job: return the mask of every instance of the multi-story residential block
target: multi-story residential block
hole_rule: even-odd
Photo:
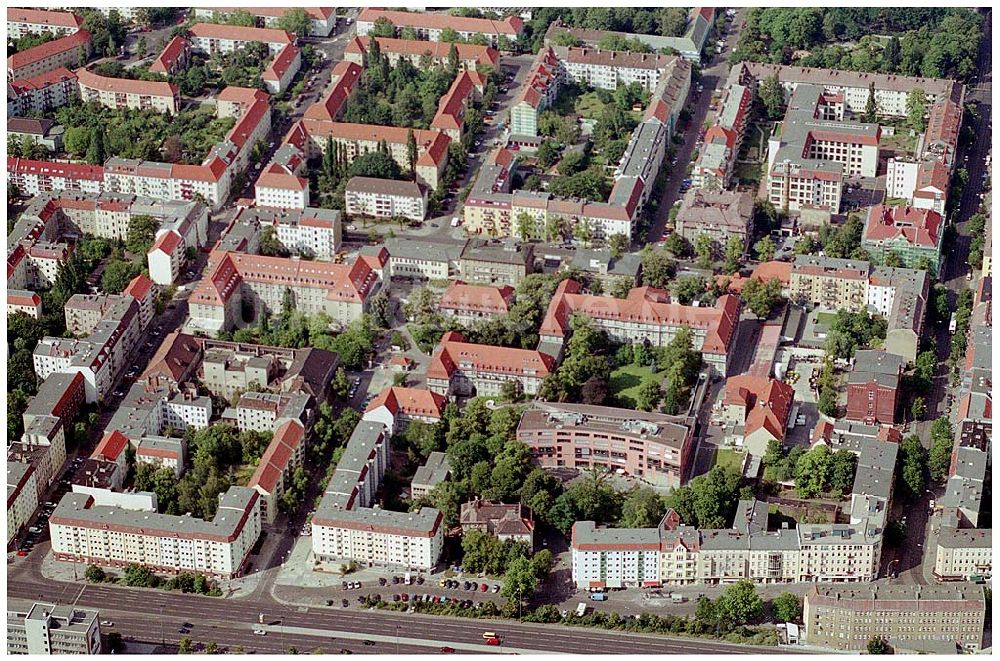
[[[15,80],[11,80],[8,84],[7,102],[8,116],[24,115],[43,112],[61,107],[80,97],[76,74],[64,67],[59,67],[50,71],[32,77]]]
[[[7,653],[11,655],[100,654],[102,650],[99,614],[96,610],[79,608],[74,605],[60,605],[49,603],[13,600],[7,604]]]
[[[268,28],[276,27],[282,18],[291,8],[277,7],[212,7],[202,8],[195,8],[195,15],[199,18],[221,22],[230,17],[237,12],[248,12],[253,15],[258,26]],[[326,7],[306,7],[305,10],[310,20],[310,36],[317,37],[329,37],[336,26],[336,12],[334,8]]]
[[[279,512],[279,503],[295,470],[301,465],[304,452],[305,427],[299,420],[287,420],[275,428],[273,438],[261,457],[256,469],[247,486],[254,489],[260,494],[261,516],[264,522],[273,524]]]
[[[414,280],[448,280],[457,269],[461,253],[461,246],[442,245],[437,242],[415,238],[397,237],[384,240],[384,246],[376,247],[368,246],[362,249],[362,255],[373,259],[384,252],[384,269],[388,278],[402,278]]]
[[[845,651],[864,651],[872,638],[882,638],[898,652],[948,653],[975,652],[981,650],[986,614],[986,603],[981,586],[965,583],[932,586],[895,583],[869,586],[816,585],[805,595],[803,615],[805,626],[804,641],[811,645]]]
[[[183,473],[185,468],[186,448],[186,443],[183,438],[174,438],[162,436],[143,436],[139,441],[135,449],[135,462],[154,465],[157,469],[170,469],[178,479]]]
[[[440,41],[441,32],[448,28],[457,32],[463,41],[468,41],[473,37],[479,35],[485,37],[493,48],[508,49],[523,31],[523,20],[516,16],[509,16],[499,20],[479,18],[471,18],[421,12],[399,11],[371,8],[364,8],[357,17],[356,32],[358,36],[367,36],[380,18],[386,19],[399,31],[405,28],[412,28],[416,33],[418,39],[434,42]]]
[[[380,53],[388,58],[391,67],[395,67],[400,59],[405,59],[415,66],[426,64],[433,66],[442,66],[447,64],[450,50],[453,44],[439,41],[430,42],[426,41],[376,37]],[[500,54],[494,47],[463,43],[454,44],[457,51],[460,66],[467,70],[475,71],[487,67],[493,70],[499,70]],[[369,41],[372,37],[358,36],[349,41],[345,48],[344,59],[364,67],[370,47]]]
[[[288,88],[301,66],[301,49],[293,44],[288,44],[277,53],[263,73],[261,77],[267,91],[273,95],[280,95]]]
[[[417,143],[417,158],[414,169],[417,183],[437,189],[447,166],[448,150],[451,139],[440,131],[337,122],[311,118],[308,114],[287,133],[286,142],[295,145],[309,158],[320,156],[327,149],[328,139],[339,146],[345,158],[349,161],[364,153],[377,151],[380,144],[385,144],[394,160],[407,172],[410,168],[407,144],[411,131]]]
[[[53,555],[57,560],[117,567],[138,564],[160,572],[194,572],[222,578],[233,578],[240,575],[261,532],[260,499],[256,489],[234,486],[219,496],[219,503],[213,520],[201,520],[187,516],[176,516],[96,504],[92,496],[80,493],[68,493],[59,502],[49,521]]]
[[[7,164],[8,181],[13,184],[22,195],[34,196],[45,192],[60,191],[83,192],[98,194],[104,191],[104,167],[83,164],[63,163],[8,157]]]
[[[597,467],[624,472],[658,488],[680,487],[692,456],[694,420],[684,417],[581,404],[536,402],[534,406],[524,412],[518,425],[517,438],[531,449],[533,460],[545,468],[566,467],[580,469]]]
[[[621,51],[593,49],[584,47],[574,47],[552,46],[552,49],[559,59],[571,79],[592,87],[613,90],[620,85],[639,84],[647,91],[652,92],[658,83],[662,71],[676,56],[645,53],[636,53]]]
[[[753,200],[751,195],[745,191],[726,191],[714,192],[693,188],[685,194],[675,220],[675,231],[693,244],[701,234],[707,235],[719,246],[724,247],[733,236],[739,239],[746,250],[752,233]]]
[[[553,48],[543,48],[539,52],[518,95],[511,106],[510,116],[511,120],[511,135],[531,137],[538,135],[538,119],[541,113],[552,104],[557,96],[560,84],[565,78],[566,74]]]
[[[951,171],[943,161],[936,158],[928,158],[924,160],[913,158],[897,158],[889,158],[887,166],[886,193],[887,197],[903,200],[915,208],[933,210],[944,217],[950,183]]]
[[[491,319],[508,314],[516,291],[508,285],[500,287],[481,285],[469,285],[459,280],[451,282],[438,303],[438,308],[442,313],[464,324],[470,324],[487,319]]]
[[[413,499],[427,496],[435,486],[449,480],[451,476],[451,470],[447,455],[443,452],[435,451],[430,453],[425,463],[418,467],[411,482],[410,493]]]
[[[7,122],[7,137],[16,137],[22,144],[27,146],[33,144],[39,145],[54,153],[62,150],[64,127],[58,125],[52,120],[9,116]]]
[[[944,494],[938,499],[938,503],[943,509],[951,514],[949,522],[956,526],[978,527],[983,505],[987,474],[990,461],[989,453],[974,447],[959,445],[954,451]]]
[[[598,528],[590,521],[576,522],[572,529],[571,545],[573,581],[578,588],[637,586],[646,587],[660,585],[661,528]],[[679,556],[684,554],[683,542],[678,550]]]
[[[901,356],[885,351],[858,350],[855,355],[854,364],[848,376],[847,411],[846,417],[850,420],[857,420],[869,424],[894,424],[899,400],[899,391],[904,360]]]
[[[187,39],[181,36],[175,36],[168,42],[149,68],[151,72],[170,76],[185,69],[190,61],[191,45]]]
[[[905,267],[929,269],[932,274],[936,274],[939,266],[944,233],[942,217],[937,211],[912,207],[888,207],[880,204],[872,207],[869,211],[862,240],[862,247],[879,263],[886,263],[890,253],[895,254]]]
[[[18,313],[23,313],[35,319],[40,319],[42,314],[42,308],[41,297],[35,292],[29,290],[19,289],[7,289],[7,316]]]
[[[275,237],[282,246],[290,252],[310,259],[333,260],[341,248],[342,234],[342,224],[341,213],[337,210],[324,209],[313,207],[299,209],[291,208],[259,207],[240,207],[225,236],[238,234],[247,227],[253,227],[255,235],[259,229],[273,228]],[[225,246],[236,252],[256,253],[259,249],[259,243],[253,240],[252,244],[241,247],[234,245]]]
[[[295,37],[285,30],[213,24],[214,23],[198,23],[189,28],[190,39],[193,50],[207,54],[222,53],[227,54],[243,48],[249,43],[262,43],[268,46],[270,54],[274,56],[287,46],[295,43]]]
[[[555,370],[556,363],[552,356],[536,351],[467,343],[459,332],[450,331],[445,333],[436,348],[427,372],[428,387],[433,391],[447,396],[497,395],[503,392],[506,383],[513,382],[515,388],[528,395],[536,394],[546,376]]]
[[[794,388],[784,382],[765,377],[744,374],[727,379],[723,401],[724,410],[723,414],[724,420],[734,425],[734,436],[742,438],[742,445],[752,456],[763,458],[767,450],[768,444],[773,440],[781,442],[784,438],[791,411],[794,395]]]
[[[798,255],[793,263],[790,285],[790,298],[794,301],[812,303],[825,309],[834,310],[843,309],[851,311],[863,310],[866,305],[870,264],[864,261],[802,255]]]
[[[666,346],[684,327],[691,332],[694,349],[702,352],[704,360],[721,375],[726,375],[728,358],[738,319],[740,304],[736,297],[729,295],[720,296],[714,307],[686,306],[671,302],[667,292],[647,287],[633,288],[625,299],[583,294],[577,281],[563,280],[557,289],[540,328],[540,340],[562,347],[570,333],[570,320],[573,314],[581,314],[592,319],[596,326],[606,331],[614,341],[634,344],[647,342],[654,346]]]
[[[305,425],[309,423],[311,415],[309,395],[300,392],[284,394],[265,392],[246,392],[240,397],[233,413],[237,427],[242,431],[272,432],[284,420],[296,420]]]
[[[345,191],[346,212],[351,215],[357,215],[384,218],[402,217],[410,220],[423,221],[427,210],[427,193],[418,183],[410,181],[400,181],[367,177],[353,177],[348,181]]]
[[[312,548],[314,556],[321,561],[344,561],[353,560],[372,566],[396,566],[411,569],[430,569],[436,564],[443,547],[443,516],[438,510],[426,507],[417,512],[395,512],[373,508],[374,496],[388,464],[390,436],[385,426],[378,422],[362,421],[354,430],[312,520]]]
[[[947,582],[959,580],[968,581],[977,581],[990,580],[992,573],[992,559],[993,553],[991,529],[973,529],[941,526],[938,533],[933,575],[940,581]]]
[[[7,23],[8,39],[15,40],[30,34],[38,34],[49,33],[57,37],[69,35],[79,31],[83,23],[81,18],[70,12],[41,10],[9,7],[7,11]]]
[[[172,83],[115,78],[98,75],[86,69],[77,69],[77,76],[81,97],[84,102],[94,102],[106,107],[115,109],[126,108],[141,110],[152,110],[173,115],[178,112],[180,97],[178,86]]]
[[[475,71],[466,70],[459,73],[448,90],[439,102],[438,110],[430,125],[430,129],[435,129],[443,132],[453,140],[461,140],[464,130],[464,118],[466,110],[476,101],[481,100],[483,91],[487,80],[485,75]]]
[[[23,525],[28,522],[38,506],[38,490],[37,477],[34,468],[31,464],[19,461],[8,461],[7,466],[7,546],[19,534]]]
[[[526,544],[529,549],[533,549],[534,520],[532,510],[521,503],[510,504],[496,503],[477,499],[461,504],[459,520],[463,534],[467,533],[471,530],[478,530],[496,537],[501,541],[510,540]]]
[[[257,205],[261,207],[287,208],[304,210],[309,206],[310,196],[308,179],[297,175],[293,170],[277,163],[271,163],[265,168],[255,183],[255,200]]]
[[[241,314],[243,300],[253,304],[257,314],[280,310],[287,291],[291,291],[294,307],[308,314],[326,313],[336,322],[345,325],[359,318],[367,311],[370,299],[380,288],[380,280],[364,260],[358,259],[352,264],[338,264],[215,251],[210,256],[205,278],[200,281],[189,299],[191,328],[212,332],[231,329]]]
[[[875,266],[871,270],[867,291],[868,311],[882,315],[887,321],[887,332],[884,344],[885,350],[903,357],[907,361],[915,361],[923,335],[930,289],[930,276],[924,270]]]
[[[89,58],[91,35],[85,30],[80,29],[70,34],[38,45],[8,56],[7,67],[9,80],[29,79],[63,67],[79,66],[81,48],[85,55]]]
[[[517,286],[524,277],[534,271],[534,253],[532,245],[511,240],[496,242],[473,239],[465,244],[459,260],[459,276],[463,281],[480,284]]]
[[[391,433],[397,433],[407,423],[411,421],[433,424],[441,420],[447,401],[446,397],[438,393],[425,389],[394,386],[386,388],[368,404],[362,419],[380,423],[386,426]]]
[[[360,78],[364,67],[353,62],[340,61],[332,69],[329,90],[319,102],[311,104],[305,111],[303,118],[333,122],[337,121],[349,96]],[[291,141],[286,138],[285,145],[301,148],[301,142],[298,137]],[[277,158],[280,151],[275,153]]]
[[[626,285],[630,288],[635,287],[638,283],[642,267],[641,258],[637,253],[625,253],[616,258],[610,249],[606,248],[583,249],[578,248],[575,252],[573,259],[567,266],[564,262],[564,268],[584,273],[601,282],[605,291],[613,291],[618,287]]]

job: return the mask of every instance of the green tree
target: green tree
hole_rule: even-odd
[[[907,96],[906,104],[907,120],[910,126],[915,130],[922,133],[926,127],[926,123],[925,119],[927,100],[925,91],[922,88],[916,87],[910,90]]]
[[[927,409],[925,398],[921,396],[918,396],[913,398],[911,406],[911,413],[915,421],[922,419],[926,413]]]
[[[927,464],[928,460],[927,451],[921,444],[919,437],[915,435],[909,435],[900,444],[897,459],[897,473],[900,477],[905,492],[909,498],[914,499],[922,494],[926,484]]]
[[[621,527],[630,528],[645,528],[657,526],[662,519],[666,509],[665,503],[659,494],[651,488],[639,486],[633,489],[626,497],[622,507]]]
[[[90,142],[86,154],[86,158],[87,162],[93,165],[103,165],[106,159],[105,139],[104,130],[101,126],[90,130]]]
[[[776,247],[769,234],[756,242],[754,248],[758,261],[764,262],[772,260],[776,251]]]
[[[614,233],[609,239],[609,247],[613,258],[618,259],[626,252],[629,246],[629,237],[622,233]]]
[[[932,480],[939,481],[945,478],[949,471],[954,443],[954,434],[950,423],[947,417],[940,417],[933,422],[930,430],[932,442],[928,460],[929,473]]]
[[[670,283],[676,272],[676,263],[666,251],[648,247],[643,250],[641,258],[642,266],[642,285],[663,289],[668,288]]]
[[[152,216],[141,214],[130,217],[125,243],[126,250],[135,255],[145,258],[146,254],[153,245],[158,224]]]
[[[875,86],[874,82],[871,82],[869,88],[869,93],[867,98],[863,117],[866,122],[873,122],[877,121],[877,117],[878,111],[875,90]]]
[[[396,35],[396,29],[393,23],[384,17],[379,17],[374,23],[369,32],[369,37],[377,37],[394,38]]]
[[[747,580],[742,580],[726,588],[716,603],[717,614],[721,620],[735,626],[750,624],[762,616],[763,610],[763,602],[752,583]]]
[[[536,220],[533,215],[525,211],[523,211],[517,215],[517,234],[521,239],[523,241],[527,241],[535,235],[536,231]]]
[[[132,262],[116,259],[114,259],[107,264],[101,278],[101,287],[104,292],[111,294],[119,294],[140,271]]]
[[[181,638],[178,645],[178,654],[190,654],[194,653],[194,647],[192,639],[186,636]]]
[[[780,281],[773,277],[762,283],[758,278],[750,278],[743,287],[742,296],[749,310],[760,319],[766,318],[783,300],[781,293],[782,286]]]
[[[641,411],[653,411],[658,408],[663,398],[663,391],[659,384],[656,380],[648,380],[641,385],[636,396],[636,408]]]
[[[689,305],[694,301],[699,299],[705,295],[708,286],[705,277],[698,275],[685,275],[678,278],[674,284],[673,293],[678,302],[684,305]]]
[[[744,245],[742,240],[736,236],[731,236],[727,242],[725,248],[723,271],[728,274],[733,274],[739,271],[742,266],[742,261],[744,250]]]
[[[784,93],[777,73],[765,78],[760,87],[760,98],[766,110],[768,119],[773,120],[780,119],[784,113]]]
[[[714,257],[714,243],[711,237],[706,234],[699,234],[695,240],[694,249],[697,256],[697,265],[701,268],[707,269],[711,267]]]
[[[880,637],[876,637],[869,640],[867,644],[867,653],[873,655],[880,655],[891,654],[891,649],[885,639]]]
[[[84,578],[91,583],[104,583],[107,579],[107,574],[102,568],[96,565],[89,565],[84,574]]]
[[[830,480],[832,465],[832,455],[827,445],[818,445],[801,456],[795,468],[796,491],[800,498],[814,498],[824,491]]]
[[[775,597],[772,604],[777,622],[797,622],[801,621],[802,613],[802,605],[798,596],[790,592],[786,592]]]
[[[533,597],[538,585],[538,577],[529,559],[521,557],[510,563],[504,575],[501,594],[508,602],[513,601],[520,603]]]
[[[397,180],[402,179],[402,172],[397,162],[387,153],[380,151],[375,151],[364,154],[354,159],[348,169],[348,177],[358,176]]]
[[[309,35],[311,31],[311,20],[307,13],[304,9],[296,7],[287,9],[277,22],[277,27],[293,34],[299,37],[304,37]]]

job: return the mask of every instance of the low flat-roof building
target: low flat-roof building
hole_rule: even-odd
[[[21,600],[10,600],[7,609],[7,653],[13,655],[100,654],[102,650],[98,610],[80,608],[73,605],[61,605],[39,602],[33,603]]]
[[[415,499],[428,495],[431,490],[439,484],[450,479],[451,471],[447,456],[444,452],[435,451],[430,453],[425,463],[418,467],[411,482],[411,498]]]

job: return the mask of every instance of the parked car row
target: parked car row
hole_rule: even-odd
[[[465,580],[461,582],[453,579],[443,579],[439,581],[439,587],[450,589],[462,589],[468,591],[488,592],[492,589],[492,593],[498,593],[501,588],[500,584],[495,584],[491,587],[488,583],[479,584],[478,582]]]

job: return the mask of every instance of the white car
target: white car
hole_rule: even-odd
[[[266,630],[260,629],[256,629],[253,631],[254,635],[265,636],[267,634]]]
[[[104,620],[99,622],[101,626],[111,627],[114,627],[114,621]]]

